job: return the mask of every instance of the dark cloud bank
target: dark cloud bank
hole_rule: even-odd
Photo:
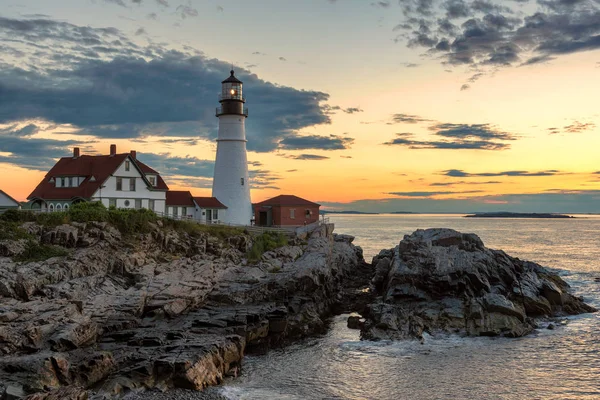
[[[566,54],[600,49],[600,2],[596,0],[525,0],[503,1],[481,0],[468,1],[462,0],[400,0],[398,4],[405,17],[395,26],[396,41],[405,43],[410,47],[424,49],[427,54],[450,66],[467,66],[476,72],[468,82],[473,82],[481,77],[481,72],[509,66],[525,66],[547,62]],[[462,89],[468,89],[471,85],[465,84]]]
[[[17,122],[34,119],[47,121],[55,125],[67,124],[79,129],[79,134],[93,136],[101,139],[124,138],[136,141],[148,136],[164,136],[166,141],[201,139],[213,140],[217,133],[217,120],[214,113],[221,81],[229,75],[230,63],[206,57],[195,49],[174,50],[159,44],[138,45],[122,32],[114,28],[91,28],[44,18],[14,19],[0,17],[0,36],[3,52],[7,55],[0,63],[0,124],[9,124],[0,134],[0,151],[13,155],[0,157],[0,162],[14,163],[23,167],[43,170],[52,165],[55,158],[70,154],[69,146],[84,144],[75,140],[42,139],[31,136],[40,130],[33,124],[25,130],[17,128]],[[345,149],[352,144],[352,139],[335,136],[300,136],[297,132],[305,127],[330,123],[330,106],[323,103],[330,97],[324,92],[299,90],[267,82],[246,70],[236,67],[236,74],[243,81],[251,116],[247,121],[248,150],[265,153],[279,148],[286,150],[323,149],[328,150]],[[212,166],[202,160],[182,159],[146,154],[148,163],[163,163],[166,174],[203,177],[212,174]],[[264,173],[256,178],[267,186],[272,179]],[[119,5],[130,6],[140,1],[113,1]],[[341,110],[348,113],[361,112],[359,108]],[[169,3],[158,1],[165,6]]]

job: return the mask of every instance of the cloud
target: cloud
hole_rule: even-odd
[[[403,123],[414,124],[424,122],[429,122],[432,120],[427,119],[414,115],[400,113],[392,115],[392,119],[393,123]]]
[[[341,110],[345,113],[352,114],[356,113],[363,112],[363,110],[357,107],[351,107]]]
[[[496,184],[500,184],[503,182],[499,181],[490,181],[478,182],[460,181],[456,181],[454,182],[438,182],[430,183],[429,186],[436,187],[440,187],[459,185],[481,185]]]
[[[176,10],[181,19],[185,19],[189,17],[197,17],[199,14],[198,10],[189,5],[181,5],[176,8]]]
[[[376,1],[378,2],[373,2],[372,1],[371,6],[383,8],[389,8],[390,6],[390,2],[388,1]]]
[[[577,121],[562,128],[555,127],[547,128],[549,134],[570,133],[579,133],[594,129],[597,125],[594,123],[585,123]]]
[[[478,190],[473,190],[471,191],[425,191],[403,192],[390,192],[386,194],[388,194],[400,197],[411,197],[428,198],[445,195],[463,194],[480,193],[484,191]]]
[[[90,143],[76,140],[59,140],[43,138],[34,138],[33,136],[41,131],[39,127],[32,124],[21,127],[16,125],[0,128],[0,163],[7,163],[14,164],[22,168],[42,171],[46,171],[52,167],[58,158],[69,155],[71,151],[70,147],[77,145],[83,147]]]
[[[518,171],[520,170],[512,171],[493,172],[475,173],[469,173],[462,170],[456,169],[442,171],[442,175],[453,177],[497,177],[501,176],[520,177],[548,176],[560,175],[564,173],[563,172],[556,170],[534,171],[536,172],[524,171]]]
[[[516,136],[507,132],[502,131],[489,124],[463,124],[437,123],[427,129],[432,132],[436,140],[415,140],[414,134],[406,132],[396,134],[396,138],[384,143],[386,145],[393,145],[404,146],[413,149],[462,149],[485,150],[504,150],[511,146],[503,142],[516,140]]]
[[[569,54],[600,49],[600,3],[596,0],[539,0],[535,2],[528,2],[528,6],[518,9],[504,1],[476,0],[472,1],[456,0],[404,0],[400,2],[405,18],[395,26],[396,42],[404,42],[409,47],[424,48],[427,55],[448,65],[478,68],[487,73],[502,67],[539,64]]]
[[[584,123],[576,121],[572,124],[567,126],[564,128],[566,132],[571,133],[578,133],[589,130],[593,129],[597,126],[593,123]]]
[[[282,57],[277,58],[281,61],[287,61],[287,59],[283,57]]]
[[[298,155],[292,155],[286,157],[298,160],[323,160],[331,158],[329,157],[312,154],[302,154]]]
[[[121,32],[114,28],[90,28],[49,20],[19,20],[0,17],[0,34],[9,39],[19,41],[20,48],[28,51],[26,60],[19,65],[6,62],[0,70],[0,123],[40,118],[59,124],[70,124],[80,128],[82,133],[107,138],[136,138],[156,135],[213,139],[216,135],[216,120],[214,113],[221,82],[229,73],[230,63],[204,57],[196,51],[179,51],[155,45],[140,47],[133,43]],[[237,69],[236,74],[243,81],[250,111],[247,127],[248,150],[265,152],[275,149],[282,138],[293,139],[302,128],[331,122],[321,103],[328,99],[328,95],[322,92],[301,90],[269,83],[242,69]],[[41,46],[47,52],[45,57],[34,56]],[[23,64],[32,66],[23,69]]]
[[[279,143],[279,148],[286,150],[302,150],[309,149],[332,150],[336,150],[349,149],[355,139],[334,135],[327,136],[311,135],[305,136],[284,137]]]
[[[145,29],[146,28],[141,27],[137,29],[135,33],[136,36],[142,35],[146,35],[147,33]]]

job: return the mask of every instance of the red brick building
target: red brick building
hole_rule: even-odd
[[[260,226],[301,226],[310,224],[319,220],[319,211],[320,205],[293,195],[280,195],[275,197],[253,205],[255,221],[255,225]]]

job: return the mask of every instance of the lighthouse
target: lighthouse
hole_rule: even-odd
[[[248,116],[248,110],[244,107],[245,101],[242,90],[242,82],[235,77],[233,69],[228,78],[223,81],[219,101],[220,105],[216,110],[216,115],[219,120],[219,125],[217,143],[217,150],[213,180],[212,195],[228,208],[221,219],[224,223],[240,225],[250,225],[252,216],[246,146],[245,120]]]

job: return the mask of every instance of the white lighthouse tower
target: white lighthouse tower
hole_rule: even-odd
[[[222,90],[219,99],[220,106],[216,111],[216,115],[219,119],[219,126],[217,144],[217,152],[214,173],[212,195],[228,208],[221,219],[224,223],[244,225],[250,225],[252,216],[252,209],[250,197],[248,168],[246,148],[245,121],[248,115],[248,110],[244,106],[245,101],[242,90],[242,82],[234,76],[234,71],[230,70],[231,75],[222,82]]]

